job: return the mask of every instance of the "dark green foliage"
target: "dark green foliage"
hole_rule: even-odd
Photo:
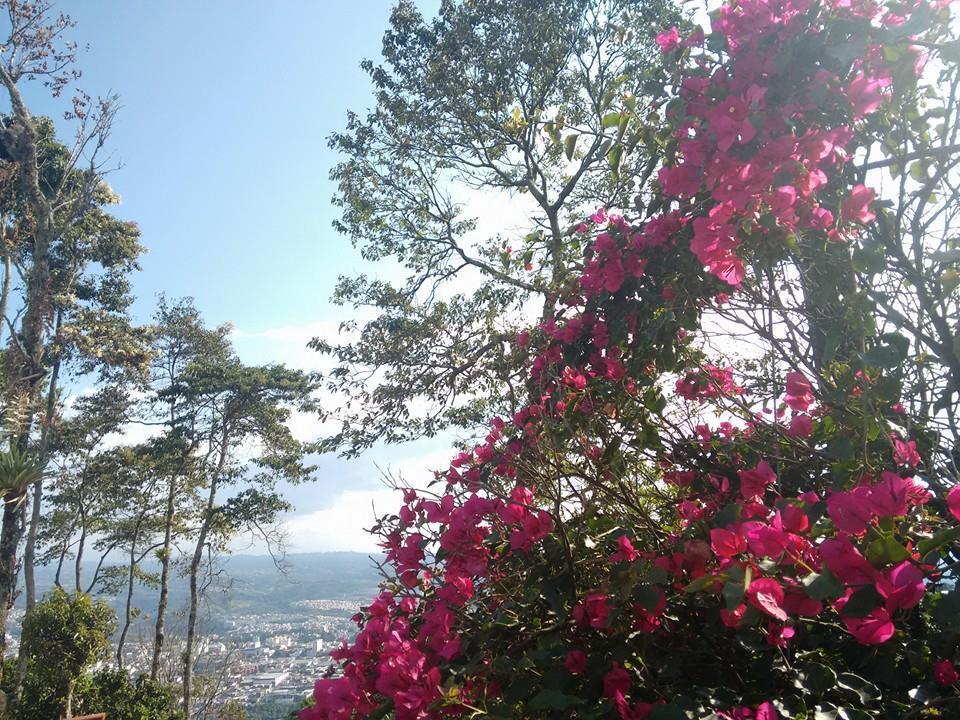
[[[183,714],[177,709],[176,688],[153,681],[143,674],[133,680],[125,670],[102,670],[94,675],[88,687],[81,695],[80,704],[83,712],[104,712],[110,720],[180,720]]]
[[[74,713],[79,714],[106,713],[109,720],[182,720],[182,715],[177,708],[175,688],[151,681],[145,675],[132,679],[125,670],[107,669],[79,677],[75,688]],[[62,700],[47,680],[42,667],[32,663],[24,682],[23,693],[12,720],[50,720],[60,717]],[[12,682],[15,668],[12,662],[7,667],[5,689],[8,693],[12,692]]]
[[[329,144],[345,158],[330,173],[339,188],[333,200],[343,213],[335,225],[367,259],[398,268],[400,280],[388,281],[362,276],[340,278],[334,301],[373,311],[370,322],[346,324],[344,341],[320,337],[312,344],[338,363],[326,378],[328,389],[341,397],[335,418],[342,426],[322,447],[352,455],[380,440],[390,442],[434,434],[446,427],[474,428],[488,415],[516,406],[529,392],[522,367],[525,354],[511,344],[517,331],[535,315],[551,318],[559,297],[567,290],[586,249],[573,229],[585,210],[608,204],[630,208],[657,160],[622,109],[638,107],[636,92],[657,56],[649,28],[669,25],[678,18],[671,2],[620,0],[444,0],[436,19],[425,19],[412,1],[404,0],[395,7],[383,42],[383,63],[364,62],[376,94],[376,107],[366,115],[350,114],[345,132],[333,134]],[[495,207],[522,206],[523,227],[513,228],[501,218],[493,235],[481,235],[468,200],[482,193]]]
[[[76,683],[88,668],[108,654],[110,637],[116,626],[114,612],[105,602],[93,599],[90,595],[83,593],[68,594],[58,587],[43,598],[24,619],[21,642],[21,652],[28,660],[28,674],[32,671],[51,692],[57,703],[69,717]]]

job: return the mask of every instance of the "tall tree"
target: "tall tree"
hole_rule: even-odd
[[[133,268],[140,250],[135,226],[114,220],[98,209],[117,200],[102,179],[105,171],[101,152],[108,138],[116,110],[115,98],[93,100],[81,93],[74,97],[68,116],[77,128],[72,148],[56,142],[50,122],[33,117],[21,93],[22,82],[40,78],[57,96],[78,74],[73,67],[75,47],[62,36],[74,24],[67,16],[54,14],[48,1],[30,3],[13,0],[2,3],[5,37],[0,54],[0,80],[9,103],[9,112],[0,119],[0,154],[9,183],[3,194],[4,279],[0,306],[6,314],[0,321],[9,329],[9,348],[4,352],[3,403],[16,422],[16,444],[42,457],[56,407],[66,345],[99,356],[119,348],[129,352],[126,329],[124,274]],[[16,581],[18,547],[23,533],[27,488],[6,493],[0,541],[0,597],[8,599],[0,604],[0,649],[5,630],[7,609]],[[31,568],[42,488],[40,481],[34,484],[34,510],[27,549]],[[23,282],[16,304],[9,301],[14,287],[12,270]],[[28,570],[27,587],[31,606],[35,598],[32,575]]]
[[[187,369],[180,382],[168,392],[179,395],[179,403],[192,417],[194,438],[199,440],[198,457],[192,468],[198,479],[193,485],[205,491],[198,510],[196,526],[192,530],[193,549],[187,571],[190,591],[182,676],[185,714],[191,718],[193,671],[199,604],[202,594],[200,571],[206,558],[218,548],[223,548],[240,529],[251,529],[268,541],[263,532],[288,505],[276,491],[277,481],[300,482],[310,477],[311,468],[303,463],[308,448],[293,437],[288,426],[291,411],[315,409],[312,396],[316,384],[304,373],[279,366],[248,367],[232,356],[220,362],[205,357]]]
[[[376,318],[362,325],[346,323],[353,337],[341,344],[319,337],[312,346],[332,356],[337,366],[327,375],[328,387],[343,402],[326,407],[326,415],[342,423],[323,447],[353,455],[379,440],[398,441],[433,434],[446,426],[474,427],[489,411],[511,406],[527,394],[520,355],[508,343],[531,314],[552,319],[559,294],[567,290],[586,248],[581,235],[573,231],[585,206],[633,204],[632,194],[655,169],[657,141],[651,133],[628,131],[629,111],[637,108],[637,85],[625,86],[625,79],[643,77],[657,52],[648,27],[666,25],[676,12],[666,0],[443,0],[437,18],[425,20],[413,2],[402,0],[394,10],[383,43],[383,64],[363,63],[376,92],[376,105],[367,115],[350,114],[346,131],[332,135],[329,145],[346,157],[330,173],[339,188],[333,202],[343,209],[336,227],[370,260],[397,263],[405,276],[399,284],[367,277],[340,278],[334,301],[370,310]],[[478,238],[467,198],[478,193],[504,204],[522,199],[530,223],[519,231]]]
[[[126,498],[119,490],[124,475],[118,475],[114,452],[108,445],[108,437],[119,432],[131,416],[132,406],[128,391],[122,387],[111,385],[77,399],[72,417],[62,423],[58,431],[53,455],[52,490],[48,497],[49,510],[40,534],[45,550],[43,560],[57,562],[57,583],[63,582],[75,592],[91,592],[96,585],[105,560],[116,544],[110,540],[110,530],[116,516],[124,507]],[[82,575],[87,551],[94,545],[104,544],[92,577],[85,582]],[[62,573],[68,557],[73,559],[73,567],[68,580]]]
[[[158,680],[164,648],[173,544],[181,523],[180,501],[192,493],[191,479],[196,477],[194,473],[195,456],[204,438],[196,433],[197,416],[182,401],[178,389],[191,365],[202,361],[213,362],[226,359],[229,354],[228,326],[206,329],[198,312],[189,299],[171,302],[161,296],[155,318],[155,336],[152,348],[153,354],[150,377],[150,391],[146,400],[144,421],[162,428],[162,442],[155,447],[162,452],[164,474],[163,539],[158,551],[161,566],[159,595],[155,624],[154,641],[150,675],[152,680]]]
[[[104,381],[141,380],[147,359],[146,330],[132,326],[127,312],[132,299],[129,290],[129,275],[137,267],[137,260],[143,249],[139,242],[139,231],[135,224],[115,219],[103,209],[118,199],[104,183],[94,192],[93,205],[65,230],[51,250],[51,310],[54,320],[45,355],[45,362],[49,372],[40,413],[40,433],[37,452],[43,457],[49,457],[62,412],[60,397],[62,388],[73,376],[85,376],[95,373]],[[31,500],[32,513],[27,530],[24,552],[24,580],[27,610],[33,607],[36,595],[33,570],[43,488],[41,479],[34,484]],[[66,156],[66,148],[51,138],[52,126],[45,122],[44,144],[46,163]]]

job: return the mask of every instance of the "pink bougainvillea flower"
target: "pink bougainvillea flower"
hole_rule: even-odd
[[[842,201],[841,214],[844,222],[858,222],[866,224],[873,221],[876,217],[875,213],[869,208],[875,197],[874,190],[863,185],[857,185],[850,189],[850,194]]]
[[[953,487],[947,494],[946,500],[948,508],[957,520],[960,520],[960,484]]]
[[[676,49],[680,44],[679,31],[675,25],[668,30],[661,32],[656,35],[656,42],[662,52],[667,53]]]
[[[573,612],[574,620],[581,625],[588,625],[591,627],[601,629],[606,627],[608,623],[609,611],[608,596],[603,593],[590,593],[583,600],[574,607]]]
[[[787,548],[789,543],[788,535],[781,528],[756,521],[751,521],[743,524],[741,530],[746,536],[750,550],[756,557],[779,558]]]
[[[946,686],[955,684],[960,677],[956,668],[952,662],[948,659],[943,659],[933,663],[933,675],[936,682],[941,685]]]
[[[638,603],[633,606],[634,621],[632,625],[633,629],[642,632],[649,633],[653,632],[659,628],[661,623],[660,619],[666,608],[666,594],[659,588],[654,585],[654,589],[657,595],[657,600],[652,606]]]
[[[767,629],[766,641],[770,646],[783,648],[787,647],[790,639],[795,635],[795,631],[793,627],[778,624],[774,622],[769,622]]]
[[[907,500],[909,491],[912,486],[912,481],[890,471],[883,471],[880,482],[870,488],[869,497],[869,504],[873,512],[882,517],[902,516],[907,514]]]
[[[642,701],[630,706],[623,693],[617,692],[614,698],[614,702],[621,720],[647,720],[656,705]]]
[[[522,551],[529,551],[534,544],[552,532],[554,526],[553,521],[549,514],[544,511],[529,514],[523,521],[522,527],[512,531],[510,538],[511,548]]]
[[[779,720],[779,715],[775,707],[772,702],[766,701],[757,707],[754,717],[754,720]]]
[[[809,381],[803,373],[796,371],[785,374],[785,393],[784,402],[793,410],[799,412],[805,412],[814,401],[811,386]]]
[[[743,497],[748,500],[755,498],[762,498],[768,487],[774,484],[778,478],[767,461],[763,460],[758,463],[756,467],[750,470],[742,470],[738,472],[740,478],[741,484],[740,492]]]
[[[862,617],[853,617],[841,615],[848,630],[859,643],[866,645],[875,645],[884,643],[892,637],[895,631],[895,627],[886,609],[879,608]]]
[[[745,538],[741,535],[735,532],[721,528],[710,529],[711,548],[718,557],[733,557],[747,551],[747,543]]]
[[[578,675],[583,673],[586,669],[586,664],[587,658],[585,652],[581,650],[571,650],[565,656],[563,664],[566,670],[573,675]]]
[[[791,533],[804,533],[810,529],[810,520],[806,510],[803,504],[795,501],[783,505],[779,512],[779,518],[780,526],[785,530]]]
[[[871,76],[865,73],[859,73],[847,84],[845,95],[851,104],[855,117],[862,117],[877,111],[884,99],[884,91],[890,84],[890,78],[883,76]]]
[[[617,693],[625,695],[629,692],[631,681],[629,673],[618,663],[614,661],[611,669],[605,675],[603,681],[603,693],[605,697],[613,699]]]
[[[817,617],[823,610],[823,606],[821,602],[798,591],[795,590],[786,592],[783,604],[784,609],[790,614],[805,617]]]
[[[787,431],[787,436],[802,438],[809,437],[813,432],[813,425],[810,417],[805,414],[797,414],[792,417],[790,425]]]
[[[733,628],[737,628],[747,609],[746,604],[740,604],[733,610],[728,610],[724,608],[720,609],[721,620],[726,627]]]
[[[916,441],[912,440],[905,441],[901,439],[899,435],[895,433],[891,435],[891,439],[893,446],[893,457],[897,465],[914,468],[921,463],[921,459],[916,446]]]
[[[626,562],[633,562],[640,556],[634,547],[629,537],[625,535],[621,535],[617,540],[618,550],[609,557],[609,563]]]
[[[877,590],[885,599],[885,608],[890,612],[902,609],[909,609],[915,607],[920,601],[925,591],[924,574],[917,566],[908,561],[904,561],[890,569],[878,578],[876,585]]]
[[[313,694],[314,705],[301,711],[299,716],[301,720],[348,720],[353,716],[353,709],[358,698],[358,694],[351,679],[344,677],[328,679],[320,679],[315,682]]]
[[[825,539],[818,547],[821,558],[832,574],[848,587],[855,587],[873,584],[877,573],[867,560],[852,544],[848,538],[843,537]]]
[[[789,617],[783,607],[785,596],[784,589],[777,581],[770,578],[761,578],[751,582],[746,592],[746,598],[750,604],[777,620],[784,621]]]
[[[865,487],[858,487],[849,492],[841,491],[832,493],[827,499],[827,510],[830,518],[838,529],[846,533],[857,536],[864,534],[872,516],[870,499],[871,495],[870,489]]]

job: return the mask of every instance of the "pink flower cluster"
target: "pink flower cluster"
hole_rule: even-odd
[[[749,238],[780,238],[798,231],[841,242],[874,219],[874,192],[862,185],[839,189],[858,126],[880,109],[891,91],[891,75],[878,47],[844,66],[827,62],[780,67],[778,53],[798,37],[823,37],[833,19],[865,14],[882,24],[892,22],[890,12],[871,2],[836,2],[814,7],[812,0],[746,0],[721,6],[712,29],[725,39],[725,55],[698,54],[677,76],[677,103],[668,109],[679,147],[679,160],[660,169],[659,182],[672,207],[637,227],[601,209],[579,231],[598,230],[579,279],[559,316],[517,336],[516,347],[531,353],[530,379],[535,399],[508,419],[495,419],[483,443],[458,455],[437,478],[438,493],[429,496],[407,489],[398,515],[382,522],[383,548],[397,580],[358,616],[359,635],[333,654],[344,675],[316,681],[313,706],[301,712],[303,720],[363,718],[389,704],[397,720],[424,720],[460,714],[474,696],[496,697],[497,683],[471,655],[471,677],[458,688],[461,705],[444,694],[451,667],[464,658],[466,616],[493,612],[503,601],[496,590],[512,566],[540,553],[544,539],[557,537],[556,517],[541,506],[523,468],[535,461],[550,422],[617,415],[611,396],[634,398],[657,372],[654,363],[631,356],[646,339],[638,335],[641,314],[659,309],[627,302],[643,283],[662,281],[647,274],[652,261],[686,241],[708,272],[735,287],[746,275],[740,246]],[[719,622],[732,629],[761,624],[770,646],[788,647],[805,617],[838,622],[861,644],[883,644],[893,635],[897,622],[919,603],[934,572],[898,528],[921,513],[931,494],[909,475],[922,462],[914,441],[894,436],[891,468],[862,479],[856,487],[828,492],[784,493],[772,454],[738,456],[725,472],[704,474],[681,464],[662,468],[675,495],[676,532],[652,550],[635,546],[636,535],[621,533],[599,552],[598,563],[613,574],[653,568],[666,579],[649,583],[644,603],[598,587],[582,589],[570,608],[569,644],[560,664],[573,677],[589,673],[587,642],[626,633],[667,633],[670,606],[695,592],[716,594],[733,584],[743,595],[718,611]],[[624,720],[644,719],[666,698],[630,696],[634,681],[628,664],[602,657],[604,701]],[[793,413],[787,433],[794,445],[809,442],[819,412],[813,386],[801,372],[787,373],[783,402]],[[683,374],[674,387],[678,396],[699,403],[740,394],[731,369],[710,364]],[[655,38],[662,51],[681,64],[704,40],[702,32],[683,39],[674,27]],[[588,467],[603,468],[602,442],[583,433],[562,450]],[[778,717],[771,702],[715,710],[719,718],[765,720]],[[719,430],[726,442],[749,438],[760,421],[741,430],[727,423]],[[940,684],[957,682],[954,666],[945,660],[934,667]],[[945,496],[949,511],[960,521],[960,485]],[[657,286],[665,308],[677,298],[667,282]],[[713,442],[713,431],[702,425],[694,441],[705,447]],[[828,523],[815,526],[814,512],[823,494]],[[833,585],[833,593],[813,592],[817,584]],[[722,507],[738,510],[720,522]],[[597,481],[615,479],[603,469]]]
[[[705,52],[676,80],[683,111],[672,111],[681,159],[660,169],[659,179],[664,194],[679,201],[692,221],[693,235],[689,247],[709,272],[733,286],[741,285],[745,269],[737,250],[746,236],[769,237],[772,227],[783,233],[815,232],[832,241],[841,241],[875,218],[873,190],[860,184],[850,188],[838,203],[819,197],[831,181],[839,177],[848,158],[856,124],[877,111],[890,93],[891,75],[879,52],[871,52],[850,67],[827,64],[780,68],[777,63],[783,46],[795,37],[824,35],[825,24],[811,19],[812,0],[773,0],[723,5],[715,17],[712,30],[726,37],[727,56],[717,61]],[[681,40],[675,27],[656,38],[664,51],[699,44]],[[705,214],[695,210],[704,197],[712,201]],[[837,13],[851,12],[850,7],[837,2]],[[846,116],[846,122],[837,124],[837,116]]]
[[[732,367],[722,368],[712,364],[707,364],[700,370],[692,371],[687,373],[675,383],[675,391],[678,396],[691,401],[702,401],[739,394],[742,390],[734,383]]]
[[[767,635],[769,643],[784,647],[793,635],[792,618],[818,616],[825,610],[821,601],[807,593],[808,584],[826,570],[844,587],[832,606],[858,643],[877,644],[888,640],[894,632],[893,613],[915,607],[925,592],[924,578],[936,573],[934,568],[924,564],[916,552],[911,553],[893,535],[883,535],[877,523],[882,518],[904,518],[929,500],[929,493],[912,480],[886,470],[877,483],[865,483],[853,491],[835,491],[826,498],[828,513],[838,532],[818,543],[809,514],[820,498],[813,492],[790,499],[780,497],[770,505],[771,496],[776,497],[777,477],[769,463],[761,460],[754,469],[741,470],[739,496],[743,503],[740,517],[734,523],[709,529],[709,550],[715,562],[705,560],[698,540],[687,541],[684,552],[662,559],[663,566],[687,583],[709,575],[717,580],[704,586],[706,591],[718,590],[728,578],[752,577],[745,587],[744,601],[734,608],[720,610],[722,621],[730,627],[739,628],[750,606],[768,619]],[[845,614],[846,606],[853,594],[866,588],[875,590],[876,605]],[[874,537],[886,537],[884,546],[888,552],[880,553],[872,564],[861,550],[875,540],[864,539],[868,525],[874,527]],[[712,511],[730,501],[734,489],[720,487],[699,519],[708,519]],[[701,561],[691,563],[691,550]]]

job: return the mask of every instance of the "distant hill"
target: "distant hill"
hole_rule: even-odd
[[[322,553],[296,553],[285,556],[285,572],[279,571],[270,556],[254,555],[225,556],[219,563],[219,572],[210,587],[207,598],[210,605],[229,614],[284,612],[297,601],[322,599],[363,601],[370,599],[376,590],[380,577],[369,555],[352,552],[326,552]],[[188,598],[188,586],[185,578],[176,573],[171,580],[170,603],[172,608],[182,607]],[[134,604],[150,615],[156,604],[157,590],[138,586],[134,596]],[[36,580],[40,594],[54,585],[55,567],[37,567]],[[109,599],[118,610],[124,598],[122,594]],[[85,568],[86,578],[93,569],[92,564]]]

